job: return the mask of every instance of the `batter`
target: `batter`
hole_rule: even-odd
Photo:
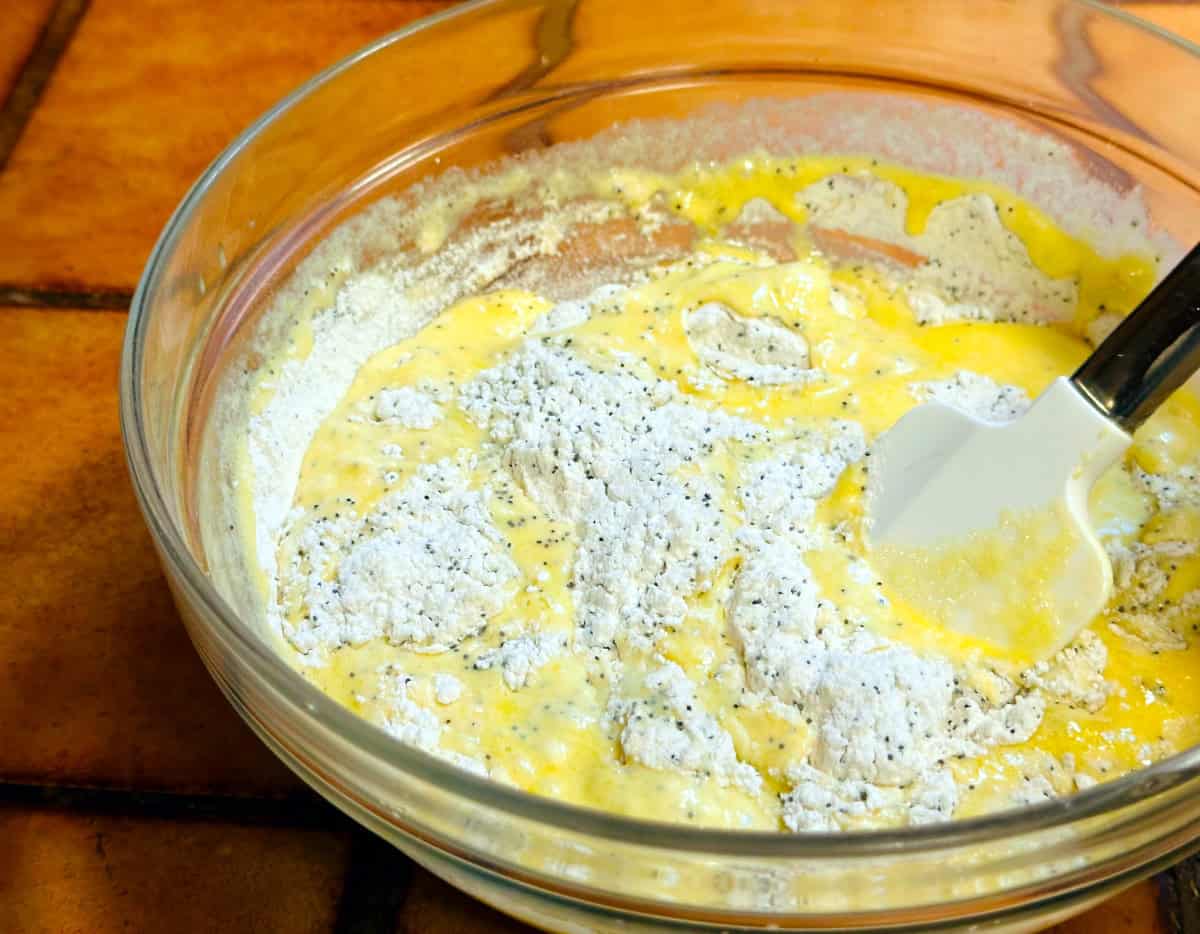
[[[913,405],[934,398],[993,419],[1017,416],[1054,377],[1072,371],[1099,337],[1152,287],[1156,259],[1140,252],[1105,257],[1001,186],[919,173],[867,158],[754,156],[665,175],[637,169],[594,171],[585,180],[590,237],[662,245],[668,257],[565,301],[501,280],[432,314],[427,325],[365,358],[302,452],[291,510],[275,524],[252,479],[283,453],[251,436],[240,488],[271,616],[297,669],[324,691],[399,738],[471,770],[541,795],[636,816],[709,826],[800,831],[896,826],[962,817],[1071,793],[1181,750],[1200,739],[1200,693],[1196,681],[1200,421],[1193,396],[1181,392],[1142,428],[1128,457],[1096,486],[1092,512],[1115,564],[1118,589],[1106,613],[1049,664],[998,658],[907,608],[879,582],[864,548],[861,517],[872,441]],[[281,359],[263,367],[253,408],[264,438],[306,396],[277,374],[322,349],[311,325],[302,320]],[[334,283],[316,301],[351,307],[381,285],[367,275]]]

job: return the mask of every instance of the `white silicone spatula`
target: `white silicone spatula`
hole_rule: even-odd
[[[1107,604],[1112,586],[1112,568],[1088,518],[1088,496],[1094,481],[1130,446],[1130,434],[1200,366],[1200,249],[1198,245],[1108,337],[1071,378],[1057,378],[1024,415],[1007,423],[987,423],[935,402],[912,409],[879,439],[872,452],[867,532],[870,548],[885,566],[900,556],[905,578],[915,594],[901,594],[944,625],[990,644],[999,654],[1035,660],[1048,657],[1066,645]],[[941,594],[936,606],[921,606],[922,596]],[[1040,623],[1030,626],[1031,607]],[[966,554],[966,563],[946,558]],[[1062,534],[1046,535],[1051,524]]]

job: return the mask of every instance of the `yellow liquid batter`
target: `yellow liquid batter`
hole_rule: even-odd
[[[1056,575],[1065,573],[1072,554],[1080,545],[1080,535],[1061,500],[1045,508],[1003,515],[994,528],[977,530],[963,538],[926,545],[886,544],[871,549],[871,559],[892,598],[903,600],[910,615],[920,611],[949,628],[984,640],[997,661],[1029,662],[1053,653],[1061,644],[1058,606],[1052,597]]]
[[[910,385],[972,370],[1035,395],[1088,355],[1082,329],[1102,310],[1126,312],[1148,291],[1155,273],[1148,257],[1105,258],[1061,231],[1037,209],[997,186],[921,175],[862,159],[757,157],[725,167],[694,169],[672,178],[622,171],[595,178],[595,191],[637,207],[655,195],[710,237],[696,248],[704,263],[677,263],[623,294],[618,305],[571,330],[572,350],[588,361],[612,361],[614,350],[636,355],[698,405],[724,410],[769,427],[832,418],[855,419],[872,439],[918,402]],[[405,429],[358,416],[382,390],[421,382],[461,385],[517,348],[552,302],[527,292],[501,291],[460,301],[418,334],[374,356],[314,437],[305,457],[294,503],[310,513],[332,514],[348,501],[363,515],[388,491],[401,488],[421,465],[457,456],[471,472],[473,486],[500,488],[489,507],[521,575],[515,595],[482,633],[447,653],[423,654],[376,640],[337,648],[318,660],[296,655],[298,668],[325,692],[371,720],[386,720],[391,696],[380,686],[389,664],[414,678],[407,697],[434,712],[442,725],[441,748],[482,762],[494,778],[561,800],[642,817],[722,827],[779,828],[782,767],[805,756],[812,737],[802,719],[786,719],[766,705],[741,704],[744,683],[725,624],[721,595],[736,569],[731,563],[710,591],[692,596],[686,626],[662,639],[657,650],[686,671],[702,703],[732,738],[738,757],[758,769],[765,781],[758,793],[684,772],[655,770],[625,759],[601,721],[610,688],[583,657],[566,651],[539,668],[519,691],[508,688],[497,669],[477,670],[466,659],[498,644],[505,625],[528,619],[570,641],[573,631],[571,530],[550,518],[485,456],[473,464],[462,454],[484,448],[484,434],[451,402],[433,429]],[[795,191],[835,173],[865,173],[899,186],[908,198],[906,228],[919,234],[936,204],[972,193],[989,195],[1042,274],[1077,281],[1079,302],[1075,320],[1054,327],[973,321],[921,327],[903,296],[874,263],[836,263],[813,246]],[[1102,781],[1200,739],[1199,647],[1189,635],[1177,649],[1152,654],[1146,643],[1108,625],[1123,614],[1115,607],[1090,628],[1108,650],[1106,675],[1114,688],[1098,710],[1052,702],[1032,739],[951,764],[963,793],[956,817],[1004,806],[1032,772],[1069,791],[1057,775],[1064,761]],[[865,478],[862,464],[850,467],[818,509],[818,523],[848,529],[844,543],[805,556],[822,590],[868,621],[874,633],[950,659],[987,682],[986,650],[878,597],[878,587],[849,568],[865,551],[860,534]],[[683,327],[684,312],[706,302],[720,302],[746,318],[771,317],[804,334],[822,381],[782,386],[691,379],[698,362]],[[1200,516],[1184,511],[1163,513],[1119,468],[1097,486],[1092,510],[1104,535],[1129,543],[1148,536],[1195,539]],[[1141,430],[1129,459],[1147,470],[1169,472],[1200,453],[1196,402],[1181,393]],[[796,223],[791,241],[797,260],[781,263],[721,237],[721,226],[751,198],[764,198]],[[1200,563],[1188,556],[1171,564],[1170,598],[1180,600],[1200,579]],[[462,683],[461,698],[443,705],[434,700],[431,678],[449,672]],[[285,584],[278,595],[292,623],[304,612],[302,597]],[[280,547],[281,567],[296,543],[285,538]]]

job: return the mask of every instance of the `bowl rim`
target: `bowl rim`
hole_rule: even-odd
[[[131,302],[119,367],[119,415],[126,461],[139,505],[163,561],[191,602],[202,609],[196,616],[228,647],[275,691],[295,715],[318,723],[378,763],[517,819],[568,828],[575,833],[657,849],[681,850],[699,854],[778,859],[832,860],[901,855],[909,850],[935,851],[1055,828],[1150,800],[1200,776],[1200,744],[1122,777],[1064,797],[975,817],[899,829],[802,832],[705,828],[638,818],[568,803],[511,787],[466,771],[414,746],[406,745],[330,698],[301,676],[265,640],[239,618],[190,553],[163,494],[141,419],[141,374],[151,302],[167,262],[198,205],[230,165],[260,133],[309,95],[378,52],[435,26],[457,19],[529,4],[529,0],[472,0],[416,20],[366,45],[305,81],[250,124],[205,169],[172,213],[149,256]],[[1061,0],[1175,46],[1200,62],[1200,46],[1100,0]]]

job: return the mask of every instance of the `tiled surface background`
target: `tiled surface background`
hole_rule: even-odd
[[[471,932],[528,930],[452,891],[355,827],[310,794],[247,731],[211,684],[174,614],[126,478],[116,415],[116,369],[128,301],[156,234],[191,181],[232,136],[292,86],[371,39],[448,4],[446,0],[9,0],[0,3],[0,498],[0,932],[119,931]],[[1073,934],[1183,931],[1200,910],[1190,865],[1136,887],[1059,930]],[[1200,40],[1200,4],[1127,3],[1132,11]]]

